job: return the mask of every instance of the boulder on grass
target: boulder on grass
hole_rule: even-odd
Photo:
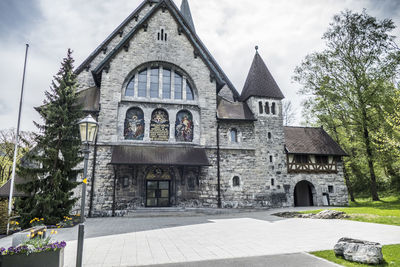
[[[312,218],[317,219],[341,219],[346,218],[348,217],[345,212],[338,211],[332,210],[324,210],[312,216]]]
[[[334,251],[337,256],[343,256],[346,260],[356,262],[367,264],[379,264],[383,262],[382,246],[379,243],[360,240],[349,238],[341,238],[338,242],[334,247]]]

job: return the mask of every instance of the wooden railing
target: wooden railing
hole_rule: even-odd
[[[294,163],[288,163],[288,172],[291,173],[337,173],[337,166],[336,162],[330,163],[330,164],[310,163],[296,163],[292,162]]]

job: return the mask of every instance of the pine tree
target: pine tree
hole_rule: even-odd
[[[30,220],[36,217],[44,219],[44,223],[53,225],[59,222],[69,214],[77,199],[73,197],[73,189],[79,184],[74,181],[80,171],[77,166],[82,160],[80,152],[80,143],[79,129],[77,123],[83,115],[81,106],[77,105],[78,97],[76,90],[77,86],[76,76],[73,71],[73,64],[72,51],[68,48],[67,57],[63,59],[59,72],[55,75],[49,90],[45,92],[45,99],[43,105],[35,109],[44,121],[44,125],[34,122],[40,133],[35,135],[36,146],[35,153],[29,153],[28,160],[35,164],[25,167],[19,166],[19,175],[27,180],[27,184],[19,185],[18,189],[30,194],[30,197],[21,198],[16,201],[16,209],[22,220],[21,225],[27,227]]]

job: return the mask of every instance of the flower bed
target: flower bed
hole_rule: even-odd
[[[0,248],[0,255],[2,256],[18,254],[24,254],[28,255],[32,253],[38,253],[48,251],[55,251],[66,247],[66,243],[67,242],[64,241],[60,242],[50,243],[41,247],[36,247],[33,245],[23,245],[25,244],[15,247],[9,247],[8,249],[2,248]]]
[[[49,266],[53,266],[62,267],[64,262],[64,249],[66,246],[66,241],[59,242],[49,243],[49,238],[43,239],[39,238],[35,238],[28,241],[16,247],[0,248],[0,266],[4,267],[9,266],[17,266],[22,267],[27,266],[32,267]]]

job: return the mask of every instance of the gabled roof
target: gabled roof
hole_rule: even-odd
[[[254,121],[256,120],[252,112],[248,106],[246,102],[232,102],[228,101],[223,98],[220,98],[217,111],[217,115],[218,119],[223,120],[235,120],[250,121]]]
[[[261,57],[258,52],[256,52],[246,81],[240,97],[240,101],[246,101],[249,97],[254,96],[271,98],[278,99],[283,99],[284,96],[276,82],[272,76],[265,63]]]
[[[116,35],[120,34],[123,28],[133,19],[140,13],[147,3],[148,2],[150,1],[155,3],[159,1],[160,0],[147,0],[149,1],[144,1],[126,18],[109,36],[91,53],[87,59],[85,59],[81,65],[76,68],[75,73],[78,74],[82,72],[92,60],[94,60],[97,55],[101,52],[102,52],[103,48],[107,46],[113,39]]]
[[[287,153],[292,154],[303,154],[326,155],[347,156],[347,154],[330,136],[323,128],[296,127],[284,127],[285,139],[285,145]]]
[[[190,9],[189,5],[188,0],[182,0],[181,7],[181,12],[184,18],[185,18],[189,25],[195,33],[195,28],[193,20]]]
[[[161,8],[169,10],[180,27],[183,33],[185,33],[189,40],[191,42],[199,56],[204,60],[205,64],[209,67],[211,72],[210,79],[215,79],[218,85],[217,94],[226,83],[232,91],[236,99],[239,98],[239,94],[231,82],[208,50],[191,27],[180,11],[171,0],[159,0],[158,4],[154,6],[142,20],[134,27],[131,30],[121,41],[99,64],[92,72],[96,85],[99,86],[102,71],[109,66],[109,62],[117,55],[138,31],[142,29],[145,24],[155,13],[155,12]]]
[[[29,196],[29,195],[22,191],[19,191],[15,185],[22,184],[26,183],[28,181],[24,179],[17,175],[16,175],[14,180],[14,184],[13,197],[24,197]],[[11,179],[4,184],[0,187],[0,198],[8,198],[10,193],[11,181]]]

